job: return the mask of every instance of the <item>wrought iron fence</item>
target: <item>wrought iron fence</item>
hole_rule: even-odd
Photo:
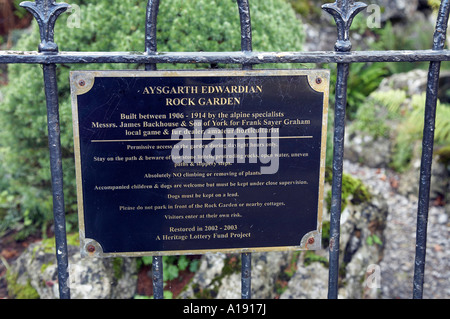
[[[39,25],[41,41],[37,52],[0,51],[0,63],[5,64],[18,63],[42,65],[47,107],[47,118],[52,186],[59,289],[61,299],[70,299],[70,290],[68,286],[68,261],[63,188],[63,172],[60,139],[58,90],[56,78],[56,64],[116,63],[136,63],[145,64],[145,70],[156,70],[158,63],[178,63],[241,64],[243,69],[251,69],[252,65],[268,63],[337,63],[337,78],[335,90],[335,108],[332,191],[330,227],[328,298],[335,299],[338,295],[339,246],[340,230],[341,197],[347,90],[350,63],[375,62],[407,62],[430,61],[425,110],[418,210],[416,232],[416,250],[413,289],[412,298],[422,298],[423,291],[429,199],[438,85],[441,62],[450,60],[450,50],[444,50],[450,6],[450,0],[442,0],[437,18],[432,49],[409,51],[351,51],[352,46],[349,37],[349,30],[355,16],[367,7],[365,3],[348,0],[337,0],[333,3],[324,4],[321,8],[334,17],[337,27],[337,40],[333,51],[297,52],[253,52],[251,24],[249,0],[237,0],[241,27],[241,52],[158,52],[157,45],[156,31],[159,0],[147,0],[145,50],[144,54],[124,52],[59,52],[58,47],[54,40],[54,28],[57,18],[70,7],[66,3],[57,3],[53,0],[24,1],[20,4],[33,14]],[[251,253],[242,253],[242,299],[251,299]],[[153,261],[154,298],[163,298],[162,256],[154,256]]]

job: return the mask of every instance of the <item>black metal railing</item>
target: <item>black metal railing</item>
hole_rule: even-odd
[[[158,63],[178,63],[241,64],[243,69],[251,69],[253,64],[276,63],[337,63],[337,78],[335,90],[335,111],[332,190],[330,229],[328,299],[337,299],[338,290],[339,246],[341,202],[347,85],[350,64],[365,62],[407,62],[430,61],[428,76],[420,181],[417,227],[415,267],[412,298],[422,298],[423,290],[429,198],[438,84],[441,61],[450,61],[450,51],[444,50],[450,6],[449,0],[441,0],[434,37],[433,48],[429,50],[403,51],[361,51],[351,52],[351,43],[349,39],[349,31],[353,18],[367,6],[363,3],[350,0],[337,0],[333,3],[324,4],[322,8],[334,17],[337,27],[337,40],[334,51],[306,52],[252,52],[252,36],[249,0],[237,0],[241,26],[241,52],[165,52],[161,54],[157,50],[156,28],[159,0],[148,0],[146,18],[145,52],[141,54],[125,52],[59,52],[57,45],[54,41],[54,26],[58,16],[70,7],[64,3],[57,3],[53,0],[37,0],[33,2],[27,1],[20,4],[33,14],[39,24],[41,41],[37,52],[0,51],[0,63],[25,63],[42,65],[47,107],[50,160],[52,184],[59,290],[61,299],[71,298],[68,285],[68,263],[63,188],[63,174],[59,126],[59,108],[56,69],[56,64],[117,63],[136,63],[145,64],[145,70],[156,70]],[[242,298],[251,298],[251,253],[243,253],[242,258]],[[153,257],[153,272],[154,298],[163,298],[162,257]]]

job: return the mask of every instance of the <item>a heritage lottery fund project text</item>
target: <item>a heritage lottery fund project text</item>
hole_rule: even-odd
[[[103,254],[160,254],[193,253],[212,250],[233,251],[247,249],[252,251],[300,247],[314,243],[314,236],[302,243],[308,235],[320,233],[325,149],[328,89],[328,70],[262,71],[243,71],[128,72],[122,71],[72,72],[71,77],[80,226],[82,236],[97,243]]]

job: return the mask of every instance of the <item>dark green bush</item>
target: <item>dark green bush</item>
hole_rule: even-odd
[[[46,109],[41,67],[30,65],[10,65],[8,70],[9,84],[2,89],[3,100],[0,107],[0,191],[7,200],[1,202],[0,220],[17,221],[20,215],[22,225],[26,224],[25,230],[33,231],[38,227],[45,230],[52,221],[52,206],[46,120]],[[158,51],[240,51],[240,30],[238,10],[235,0],[166,0],[161,2],[158,18]],[[81,7],[80,28],[67,28],[67,21],[71,14],[64,14],[56,21],[55,40],[61,51],[144,51],[146,0],[110,0],[92,1],[74,0],[69,2]],[[258,51],[301,51],[304,36],[303,29],[292,8],[285,0],[259,0],[251,2],[251,11],[253,34],[253,50]],[[72,121],[69,82],[69,71],[85,69],[137,69],[142,65],[98,65],[59,65],[57,70],[59,93],[66,207],[69,221],[76,222],[76,214],[69,214],[76,211],[76,194],[73,152]],[[35,22],[31,31],[22,36],[14,50],[36,50],[39,43],[39,33]],[[158,68],[192,68],[192,65],[165,65]]]

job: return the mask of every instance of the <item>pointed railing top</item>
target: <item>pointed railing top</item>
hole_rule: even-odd
[[[349,52],[351,49],[351,43],[349,37],[349,30],[355,16],[367,7],[366,3],[359,2],[355,2],[352,0],[337,0],[333,3],[329,3],[322,5],[322,9],[332,15],[335,20],[337,27],[338,35],[338,39],[335,45],[335,50],[339,52]]]
[[[60,14],[66,11],[70,6],[65,3],[55,3],[55,0],[36,0],[35,2],[27,1],[19,3],[20,5],[28,10],[35,18],[39,26],[41,41],[39,48],[39,52],[56,53],[58,50],[57,46],[54,42],[54,29],[55,23]]]

